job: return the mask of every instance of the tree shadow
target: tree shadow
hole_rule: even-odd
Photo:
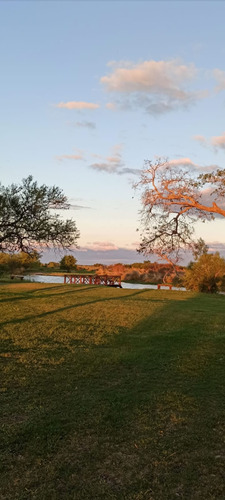
[[[65,351],[45,336],[43,349],[45,360],[43,364],[17,367],[17,388],[27,388],[18,398],[16,409],[27,407],[27,420],[17,425],[7,444],[13,457],[26,456],[28,470],[26,487],[40,497],[46,493],[42,484],[46,484],[46,467],[48,467],[48,487],[54,488],[54,499],[60,499],[63,491],[66,498],[93,499],[112,498],[119,499],[172,500],[176,498],[198,500],[203,498],[222,499],[222,463],[224,456],[222,445],[223,364],[221,358],[225,319],[224,306],[224,297],[191,296],[173,295],[168,300],[168,293],[144,290],[124,295],[87,301],[33,316],[25,317],[24,321],[41,318],[87,305],[113,303],[139,300],[142,308],[144,298],[149,305],[149,313],[131,328],[120,326],[119,332],[98,346],[92,342],[70,339]],[[23,471],[23,462],[16,461],[16,470]],[[23,377],[27,369],[29,374],[24,386]],[[14,482],[14,493],[20,487]],[[52,345],[53,362],[49,357]],[[152,303],[158,306],[151,310]],[[78,493],[74,497],[74,487]],[[31,478],[35,474],[36,482]]]
[[[104,298],[86,301],[82,303],[73,304],[68,306],[61,307],[56,309],[39,314],[35,314],[26,316],[21,318],[18,318],[11,320],[0,322],[0,327],[11,324],[22,323],[28,321],[34,320],[47,317],[62,312],[75,309],[89,305],[103,302],[123,300],[129,299],[137,295],[141,295],[148,292],[148,290],[143,290],[121,296],[113,297],[111,296]],[[83,291],[92,290],[95,288],[91,287],[84,290],[79,290],[67,292],[60,294],[51,294],[46,296],[49,297],[56,296],[63,295],[67,294],[74,295],[75,293],[79,293]],[[38,296],[35,298],[45,298],[45,296]],[[96,292],[97,287],[95,287]],[[26,299],[21,299],[24,300]]]

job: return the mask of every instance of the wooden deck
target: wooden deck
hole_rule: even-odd
[[[64,284],[74,284],[95,285],[100,285],[105,286],[118,287],[122,288],[121,281],[121,276],[119,275],[104,275],[82,274],[65,274],[64,277]]]

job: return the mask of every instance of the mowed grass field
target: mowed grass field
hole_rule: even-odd
[[[125,290],[88,286],[32,284],[4,284],[0,287],[1,311],[1,366],[0,419],[1,428],[0,499],[54,500],[69,499],[85,500],[116,499],[141,500],[173,500],[177,499],[200,500],[225,499],[225,417],[224,376],[225,296],[211,296],[182,292],[146,290]]]

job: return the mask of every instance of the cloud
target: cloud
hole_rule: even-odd
[[[74,204],[70,204],[69,209],[74,210],[87,209],[91,209],[91,207],[87,206],[78,205]]]
[[[193,64],[185,65],[176,60],[166,61],[158,61],[150,60],[135,64],[130,62],[111,63],[111,73],[102,77],[100,81],[104,86],[106,91],[114,93],[114,95],[119,95],[118,103],[120,107],[128,109],[134,107],[144,108],[147,113],[156,114],[160,114],[165,113],[179,107],[185,107],[199,99],[206,96],[206,92],[194,92],[186,90],[187,83],[193,80],[197,75],[197,70]],[[107,107],[110,109],[116,103],[108,103]]]
[[[105,162],[98,162],[91,164],[90,167],[91,168],[95,170],[102,171],[110,173],[114,173],[117,172],[118,166],[116,164],[112,164]]]
[[[88,242],[85,246],[84,248],[87,250],[97,251],[101,251],[105,252],[111,250],[118,250],[119,247],[114,244],[115,243],[107,242],[102,242],[96,241],[98,242],[91,242],[93,243]]]
[[[71,154],[73,155],[63,154],[65,155],[56,156],[55,158],[60,162],[64,161],[65,160],[84,160],[84,159],[83,155],[79,154]]]
[[[111,110],[115,110],[116,108],[116,104],[114,102],[110,102],[106,104],[106,108]]]
[[[189,158],[187,157],[183,157],[185,158],[178,158],[166,161],[164,165],[166,169],[167,166],[172,167],[176,167],[180,168],[185,167],[189,169],[191,169],[199,175],[199,173],[206,172],[211,172],[214,170],[219,168],[217,164],[202,165],[195,163]]]
[[[122,144],[116,144],[112,149],[112,154],[106,157],[103,157],[99,155],[92,155],[96,158],[100,160],[89,165],[92,169],[102,172],[105,172],[111,174],[123,175],[126,174],[133,174],[135,175],[140,174],[140,170],[127,167],[125,167],[125,164],[122,158],[121,152],[122,148]]]
[[[201,200],[204,205],[208,206],[212,206],[213,202],[216,202],[221,209],[225,210],[225,200],[223,196],[220,197],[214,193],[214,191],[213,187],[208,187],[204,189],[203,189],[201,193]],[[224,218],[222,215],[214,213],[214,217],[219,218]]]
[[[79,122],[68,122],[68,125],[73,126],[71,127],[86,128],[94,130],[96,128],[96,124],[93,122],[86,121],[83,121]]]
[[[220,254],[225,254],[225,243],[223,243],[215,241],[216,242],[212,242],[208,243],[207,244],[209,248],[209,252],[220,252]]]
[[[91,168],[95,170],[102,171],[109,173],[118,173],[119,170],[123,168],[124,164],[122,160],[121,152],[122,146],[121,144],[116,144],[112,149],[112,154],[106,157],[101,157],[100,155],[96,155],[94,156],[102,160],[91,164],[90,167]]]
[[[207,139],[203,136],[201,135],[194,136],[194,140],[198,141],[200,144],[206,147],[213,147],[215,151],[218,151],[218,149],[225,149],[225,132],[223,132],[222,135],[218,136],[212,136],[211,138]]]
[[[71,248],[69,253],[73,253],[77,259],[79,264],[84,264],[89,265],[94,264],[97,262],[108,265],[120,262],[127,263],[139,262],[143,262],[146,258],[139,254],[135,251],[127,248],[119,247],[113,244],[110,244],[115,247],[108,250],[104,249],[100,250],[96,244],[94,246],[95,250],[91,249],[87,246],[88,247],[79,247],[78,249],[74,248],[74,252]],[[47,250],[43,248],[42,257],[42,262],[56,261],[62,259],[62,253],[58,252],[55,250],[48,248]],[[150,260],[154,259],[151,255]]]
[[[184,158],[183,158],[171,160],[170,159],[167,163],[167,165],[174,167],[172,166],[181,166],[199,168],[199,166],[190,160],[191,159],[186,157]]]
[[[69,209],[73,210],[88,209],[92,209],[90,208],[92,207],[88,206],[77,204],[77,202],[81,202],[85,201],[81,198],[69,198],[68,201],[69,205]]]
[[[225,71],[223,71],[219,69],[214,69],[213,74],[218,83],[214,90],[217,92],[221,92],[219,91],[225,90]]]
[[[61,102],[55,105],[55,107],[59,108],[63,108],[71,110],[72,109],[80,110],[89,109],[96,109],[100,107],[98,104],[85,102],[81,101],[70,101],[68,102]]]
[[[217,149],[225,149],[225,132],[220,136],[215,136],[211,138],[211,144]]]
[[[204,136],[202,135],[196,135],[192,138],[197,141],[203,146],[207,146],[207,142]]]

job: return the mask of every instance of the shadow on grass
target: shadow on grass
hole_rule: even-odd
[[[40,288],[37,289],[18,292],[16,292],[17,297],[14,297],[14,296],[2,299],[0,299],[0,303],[10,303],[16,301],[21,301],[33,299],[47,298],[56,297],[63,295],[62,296],[70,294],[74,294],[87,291],[97,287],[88,287],[88,285],[85,289],[80,287],[76,289],[70,289],[69,291],[65,291],[65,285],[60,285],[56,286],[50,287],[40,289]],[[45,292],[49,290],[62,289],[63,286],[63,290],[62,293],[52,293],[46,294]],[[12,296],[16,293],[12,291]]]
[[[4,493],[6,498],[43,498],[89,500],[93,499],[172,500],[179,498],[187,500],[223,499],[223,466],[224,454],[222,440],[223,422],[222,413],[224,402],[221,398],[223,383],[222,345],[225,321],[224,298],[199,296],[185,300],[171,299],[163,303],[163,293],[159,292],[157,302],[162,301],[162,306],[151,312],[132,328],[121,328],[119,334],[106,341],[107,350],[86,343],[85,349],[76,349],[71,339],[71,349],[66,356],[59,353],[59,364],[54,345],[53,355],[57,363],[38,366],[17,365],[16,374],[17,389],[19,393],[16,398],[12,382],[11,393],[6,393],[5,412],[11,400],[11,412],[5,440]],[[111,297],[66,307],[35,316],[39,318],[76,307],[110,301],[151,297],[150,291],[139,291],[122,297]],[[44,358],[50,354],[43,345]],[[216,309],[218,316],[214,317],[210,313]]]
[[[34,320],[47,317],[58,313],[63,312],[98,303],[102,303],[110,301],[119,301],[127,299],[131,299],[133,297],[137,295],[142,295],[149,292],[147,290],[142,290],[126,295],[114,297],[111,296],[104,298],[93,300],[86,301],[82,303],[73,304],[68,306],[62,307],[49,311],[40,314],[30,315],[25,317],[1,322],[0,327],[11,324],[22,323],[27,321]],[[64,296],[66,294],[72,294],[79,293],[82,291],[93,290],[92,286],[91,288],[84,290],[65,292],[61,294],[50,294],[49,297],[56,295],[57,297],[60,295]],[[43,298],[46,296],[39,296],[36,298]],[[158,301],[154,298],[154,302]]]

